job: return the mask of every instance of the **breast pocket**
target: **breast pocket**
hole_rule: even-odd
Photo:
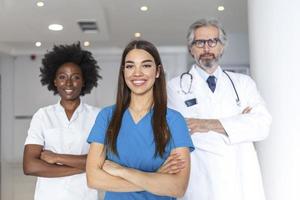
[[[58,153],[60,153],[62,149],[61,147],[62,145],[62,139],[61,130],[57,128],[53,129],[48,129],[44,131],[45,139],[45,149]]]

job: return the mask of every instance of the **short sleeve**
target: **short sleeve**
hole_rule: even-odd
[[[28,130],[28,134],[26,139],[25,141],[25,145],[30,144],[35,144],[44,146],[44,138],[42,126],[43,122],[42,115],[42,111],[40,108],[33,116],[31,122],[30,121],[30,126]]]
[[[190,150],[191,153],[194,149],[194,146],[192,142],[191,136],[190,136],[186,122],[182,115],[179,112],[172,110],[168,112],[171,115],[168,123],[169,129],[171,133],[172,137],[171,140],[174,146],[174,148],[183,147],[188,147]]]
[[[91,130],[89,136],[87,140],[88,143],[92,143],[94,142],[104,144],[105,140],[105,137],[106,133],[111,117],[112,110],[111,107],[107,107],[107,108],[102,109],[99,113]]]

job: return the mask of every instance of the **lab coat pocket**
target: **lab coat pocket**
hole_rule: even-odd
[[[44,131],[45,141],[45,149],[58,153],[61,153],[61,147],[62,139],[61,130],[59,128],[55,128],[53,129],[48,129]]]

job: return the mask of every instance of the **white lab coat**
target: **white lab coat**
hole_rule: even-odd
[[[189,183],[187,191],[183,199],[186,200],[265,200],[259,164],[253,142],[265,139],[268,134],[271,121],[271,117],[266,108],[263,100],[257,90],[254,81],[248,76],[242,74],[227,72],[235,85],[237,91],[241,102],[240,107],[236,103],[236,95],[232,85],[228,77],[218,68],[220,75],[217,81],[216,89],[213,94],[207,84],[199,74],[194,65],[189,72],[193,77],[190,94],[184,94],[180,86],[180,76],[169,81],[168,86],[168,106],[182,113],[184,117],[189,118],[212,119],[219,119],[224,128],[229,136],[211,131],[204,133],[196,133],[191,136],[196,150],[191,153],[191,171]],[[183,78],[182,85],[186,92],[189,87],[190,80],[187,75]],[[183,101],[193,98],[197,98],[197,104],[189,107]],[[240,114],[248,105],[252,108],[251,112],[247,114]]]

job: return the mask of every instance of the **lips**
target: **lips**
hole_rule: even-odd
[[[200,59],[214,59],[215,57],[215,55],[213,54],[202,54],[201,56],[200,54]]]
[[[137,80],[132,80],[133,85],[138,86],[144,85],[143,84],[147,81],[144,79],[141,79]]]
[[[64,92],[69,95],[73,93],[75,91],[72,89],[65,89]]]

